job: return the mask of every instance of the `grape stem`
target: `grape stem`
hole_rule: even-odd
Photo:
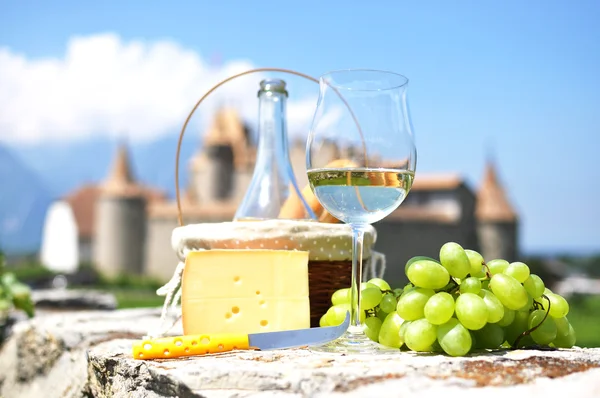
[[[486,271],[486,277],[489,279],[491,279],[491,272],[488,266],[485,262],[486,261],[482,261],[482,265],[485,267]]]
[[[542,320],[537,325],[530,329],[525,331],[520,335],[518,337],[515,341],[513,345],[513,347],[518,348],[518,344],[522,338],[528,335],[540,327],[547,318],[548,317],[551,305],[549,298],[544,294],[541,296],[547,299],[548,303],[548,307],[544,316]]]

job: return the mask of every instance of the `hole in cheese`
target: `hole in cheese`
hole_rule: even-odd
[[[181,339],[175,339],[174,342],[175,346],[179,347],[180,345],[181,347],[182,343]]]
[[[256,295],[260,295],[261,292],[258,290],[256,291]]]
[[[224,348],[223,344],[219,344],[218,347],[219,350],[223,350]]]
[[[149,343],[147,343],[144,345],[144,349],[146,350],[150,350],[152,347],[153,346]]]
[[[235,306],[233,307],[232,308],[232,313],[234,314],[238,314],[240,311],[239,307]]]
[[[208,337],[203,337],[200,341],[200,342],[202,345],[206,345],[210,343],[210,338]]]
[[[235,283],[239,283],[240,281],[240,277],[238,276],[234,276],[233,280],[234,280]]]
[[[265,300],[260,300],[259,303],[259,305],[264,306],[265,304]]]
[[[170,351],[167,349],[164,350],[164,355],[166,356],[170,355]]]
[[[192,342],[192,346],[196,346],[197,344],[197,343],[194,339]]]
[[[225,318],[228,319],[232,317],[232,314],[228,312],[225,314]]]
[[[188,353],[189,353],[190,350],[189,347],[185,347],[185,352]]]
[[[144,354],[143,353],[139,353],[139,357],[142,358],[144,357]]]
[[[260,323],[260,325],[264,327],[268,325],[268,321],[266,320],[261,320]]]

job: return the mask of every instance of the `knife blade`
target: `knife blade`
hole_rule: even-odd
[[[155,359],[166,359],[202,355],[239,350],[251,350],[256,349],[263,350],[284,349],[305,346],[324,344],[340,337],[348,328],[350,321],[350,315],[347,311],[344,322],[337,326],[333,326],[293,330],[246,334],[236,333],[191,335],[134,341],[132,349],[134,359],[144,360]]]

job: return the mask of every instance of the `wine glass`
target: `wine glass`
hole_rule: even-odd
[[[417,155],[407,101],[406,91],[408,79],[401,75],[385,71],[355,69],[329,72],[319,78],[320,95],[308,138],[306,155],[308,180],[316,198],[328,212],[351,227],[353,237],[350,326],[342,337],[326,345],[315,347],[317,351],[352,353],[366,353],[389,352],[382,346],[370,340],[364,332],[360,314],[363,243],[365,228],[389,215],[403,202],[410,190],[414,177]]]

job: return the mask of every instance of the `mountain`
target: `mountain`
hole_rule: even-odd
[[[96,183],[102,181],[107,174],[116,152],[117,142],[109,138],[96,138],[74,142],[48,143],[30,145],[12,146],[15,153],[33,170],[39,175],[54,197],[61,197],[85,183]],[[178,136],[172,134],[150,142],[129,144],[130,156],[136,179],[146,184],[161,188],[174,196],[174,186],[175,158]],[[198,149],[199,141],[198,137],[185,137],[182,146],[180,165],[180,185],[185,186],[187,171],[187,161]]]
[[[38,174],[29,167],[8,147],[0,145],[0,248],[8,254],[36,251],[41,243],[41,234],[46,210],[53,198]]]

